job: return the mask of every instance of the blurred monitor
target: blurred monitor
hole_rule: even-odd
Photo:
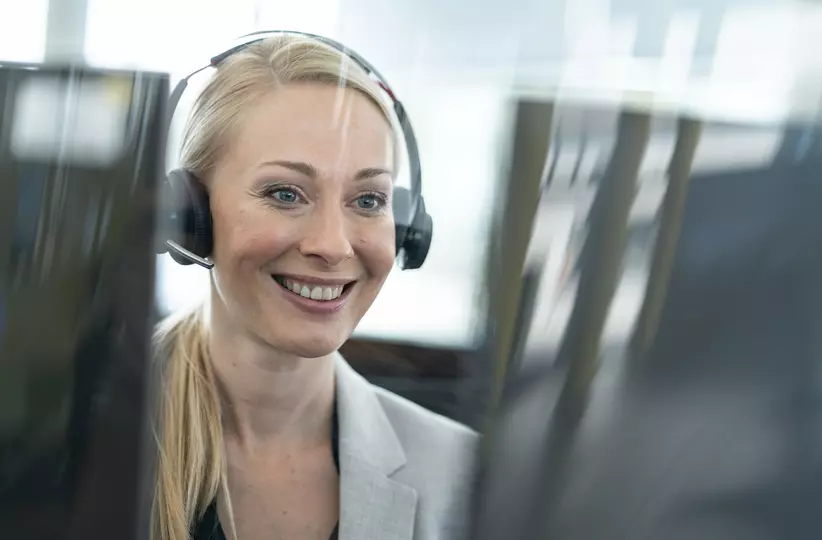
[[[155,188],[164,163],[164,106],[168,95],[167,75],[36,65],[0,64],[0,528],[2,537],[23,540],[145,538],[147,456],[146,408],[150,333],[153,319]]]

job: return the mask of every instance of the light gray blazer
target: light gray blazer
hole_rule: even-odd
[[[475,459],[479,438],[475,432],[462,425],[431,412],[399,396],[374,386],[361,376],[338,353],[336,361],[337,410],[339,427],[340,491],[340,511],[339,540],[463,540],[466,534]]]

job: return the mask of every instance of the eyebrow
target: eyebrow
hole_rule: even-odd
[[[268,166],[277,166],[289,169],[300,173],[311,178],[316,178],[319,176],[317,168],[308,163],[283,160],[276,160],[262,163],[259,167]],[[393,173],[390,169],[375,167],[368,167],[358,171],[355,175],[355,180],[365,180],[386,174],[393,177]]]

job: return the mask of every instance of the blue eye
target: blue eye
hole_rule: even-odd
[[[383,208],[387,202],[383,195],[375,193],[366,193],[357,198],[357,205],[359,209],[366,211],[377,211]]]
[[[278,202],[286,204],[293,204],[299,201],[299,196],[294,190],[286,188],[280,188],[271,192],[270,196],[274,198]]]
[[[379,206],[379,202],[377,198],[373,195],[364,195],[358,199],[358,206],[363,209],[369,210],[377,208]]]

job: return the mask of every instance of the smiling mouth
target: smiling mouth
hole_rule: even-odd
[[[341,285],[324,285],[305,283],[278,275],[272,275],[272,278],[283,288],[291,293],[304,298],[320,302],[328,302],[337,300],[346,294],[356,282],[354,281]]]

